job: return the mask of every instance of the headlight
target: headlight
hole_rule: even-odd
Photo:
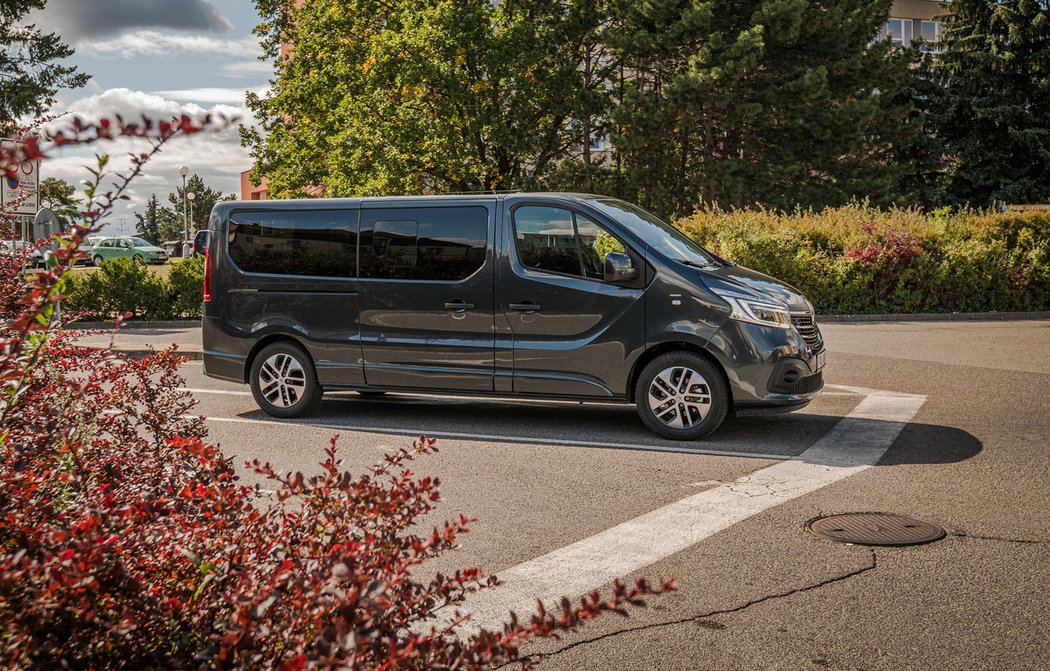
[[[777,303],[755,300],[730,294],[723,294],[716,291],[715,293],[729,304],[731,308],[730,318],[740,321],[752,323],[784,329],[791,329],[791,320],[789,310],[784,306]]]

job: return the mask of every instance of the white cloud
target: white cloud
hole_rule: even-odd
[[[77,53],[101,57],[130,59],[142,56],[156,56],[187,52],[225,56],[242,59],[257,58],[264,53],[256,37],[250,36],[233,39],[229,39],[200,35],[175,34],[148,30],[142,30],[105,39],[81,42],[77,46]]]
[[[186,137],[176,137],[166,143],[161,152],[145,166],[143,174],[134,181],[128,200],[117,206],[109,220],[112,226],[124,216],[132,229],[134,222],[133,211],[142,211],[150,195],[155,194],[162,201],[181,184],[179,166],[186,165],[192,173],[200,175],[208,185],[227,193],[239,194],[241,172],[250,168],[252,162],[247,150],[241,147],[237,126],[217,131],[204,132]],[[194,103],[181,103],[170,97],[125,89],[111,89],[101,94],[80,99],[69,105],[68,111],[86,120],[93,120],[118,113],[127,119],[145,116],[155,119],[164,119],[183,113],[197,115],[207,112],[240,117],[244,123],[254,123],[252,117],[243,107],[219,104],[206,109]],[[41,164],[41,175],[58,177],[77,185],[89,176],[86,167],[95,165],[94,153],[108,153],[112,158],[107,170],[112,174],[125,172],[129,166],[129,154],[149,150],[149,143],[143,139],[122,138],[112,141],[101,142],[82,148],[63,148]]]
[[[219,67],[219,74],[226,77],[247,77],[268,76],[273,74],[274,70],[274,64],[268,61],[254,60],[244,60],[225,64]]]
[[[160,95],[131,90],[124,88],[116,88],[107,90],[99,94],[79,99],[73,102],[65,109],[54,109],[52,113],[69,112],[67,116],[45,125],[45,129],[49,131],[59,130],[68,126],[71,117],[75,116],[89,122],[118,115],[128,121],[145,117],[154,120],[166,120],[186,114],[196,117],[208,113],[227,118],[246,116],[243,107],[226,104],[217,104],[207,109],[193,102],[182,103]]]
[[[205,87],[203,88],[168,90],[154,92],[154,95],[178,101],[185,101],[197,103],[226,104],[231,105],[244,105],[246,88],[229,88]],[[265,89],[256,89],[257,94]]]

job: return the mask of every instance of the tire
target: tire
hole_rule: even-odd
[[[135,263],[141,265],[147,265],[145,259],[140,255],[135,254],[132,258],[133,263]]]
[[[252,394],[260,408],[269,415],[280,418],[291,418],[301,416],[313,410],[321,399],[323,392],[318,383],[311,358],[300,346],[289,342],[277,342],[263,348],[254,358],[249,377]]]
[[[92,265],[96,267],[99,267],[103,261],[103,259],[100,255],[96,255],[92,257]]]
[[[727,415],[730,398],[728,384],[721,370],[707,359],[692,352],[679,351],[662,354],[645,366],[636,382],[634,398],[639,416],[648,428],[661,436],[674,440],[694,440],[710,434],[720,426]]]

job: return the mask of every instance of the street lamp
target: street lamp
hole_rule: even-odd
[[[190,228],[195,229],[194,209],[194,204],[196,196],[195,192],[190,192],[186,194],[186,197],[189,202],[189,211],[190,215],[189,219],[190,223]],[[188,229],[191,233],[192,233],[192,230]]]
[[[186,186],[186,179],[190,169],[186,166],[181,166],[179,171],[183,181],[183,185],[184,225],[185,231],[183,245],[183,258],[188,258],[191,254],[189,239],[189,228],[188,205]]]

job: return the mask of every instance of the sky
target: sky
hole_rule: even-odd
[[[60,91],[52,113],[72,112],[86,119],[118,111],[127,117],[146,113],[156,118],[206,110],[239,115],[244,123],[254,122],[243,105],[246,91],[264,91],[272,74],[272,64],[258,59],[263,52],[251,30],[259,20],[252,0],[49,0],[44,10],[29,18],[41,29],[58,33],[76,52],[67,62],[93,77],[82,89]],[[142,212],[149,197],[155,193],[162,201],[181,184],[180,165],[201,176],[208,186],[239,195],[239,172],[251,168],[251,160],[234,127],[221,132],[174,139],[146,166],[145,173],[132,185],[131,199],[115,210],[108,224],[113,232],[134,232],[135,212]],[[127,166],[127,153],[147,148],[145,141],[124,140],[95,144],[88,149],[61,149],[41,165],[41,178],[58,177],[77,185],[88,176],[84,166],[94,163],[93,152],[110,153],[115,171]]]

